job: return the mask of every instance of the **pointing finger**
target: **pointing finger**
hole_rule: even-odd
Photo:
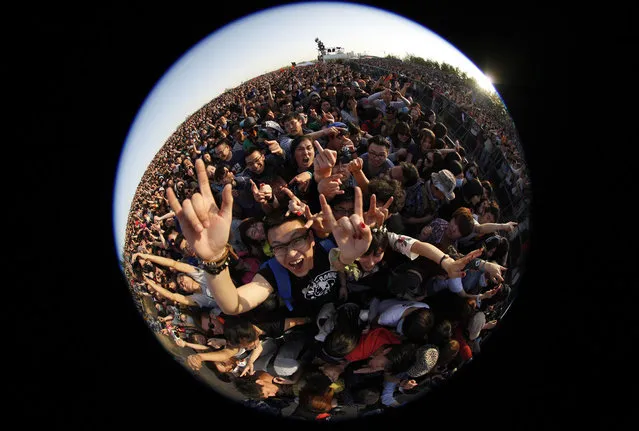
[[[319,201],[320,199],[320,203],[322,210],[323,218],[326,222],[328,229],[332,230],[336,223],[332,210],[328,204],[324,195],[325,194],[320,194]]]

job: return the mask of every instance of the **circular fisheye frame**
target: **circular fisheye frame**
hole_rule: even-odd
[[[477,355],[516,297],[525,262],[529,227],[530,179],[515,124],[488,77],[447,41],[412,21],[383,10],[352,4],[322,3],[281,6],[250,15],[221,28],[187,52],[160,80],[135,118],[122,153],[116,181],[114,227],[122,268],[133,298],[153,333],[171,355],[217,392],[242,404],[285,417],[315,420],[340,420],[378,413],[413,401],[426,394],[437,397],[437,388]],[[361,39],[357,26],[388,29]],[[336,16],[350,25],[333,25]],[[316,16],[311,23],[299,16]]]

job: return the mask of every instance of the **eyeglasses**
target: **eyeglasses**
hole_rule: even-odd
[[[368,151],[368,154],[371,156],[379,158],[386,158],[387,156],[387,154],[385,153],[379,153]]]
[[[286,255],[289,249],[300,251],[306,246],[306,242],[308,238],[310,230],[306,230],[303,235],[295,238],[288,242],[283,244],[279,244],[270,248],[275,256],[282,257]]]

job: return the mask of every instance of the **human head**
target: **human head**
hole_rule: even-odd
[[[262,244],[266,239],[266,235],[264,231],[264,226],[262,221],[254,217],[244,219],[239,225],[238,229],[241,241],[246,245],[253,248],[258,252],[262,249]]]
[[[342,358],[354,350],[358,344],[362,330],[359,319],[360,307],[354,303],[345,303],[337,308],[335,313],[333,330],[328,334],[324,340],[323,345],[324,352],[334,358]]]
[[[401,121],[396,124],[394,131],[394,134],[399,142],[405,145],[407,145],[410,141],[412,137],[410,127],[406,122]]]
[[[419,179],[419,173],[415,165],[411,163],[407,162],[400,162],[400,164],[395,166],[390,169],[390,177],[393,179],[401,182],[403,186],[407,188],[413,186]]]
[[[384,229],[375,228],[371,229],[372,236],[372,240],[370,245],[366,252],[361,256],[358,259],[359,264],[363,270],[367,272],[372,271],[375,266],[383,259],[386,248],[388,245],[388,237],[386,232]]]
[[[355,193],[353,187],[346,187],[343,194],[339,194],[334,197],[330,204],[333,211],[333,214],[336,220],[344,216],[350,217],[354,211],[354,197]]]
[[[199,283],[189,276],[183,273],[179,273],[176,277],[176,281],[178,286],[180,290],[188,294],[195,293],[201,290]]]
[[[303,119],[298,111],[285,115],[283,119],[282,118],[282,123],[287,134],[292,137],[299,136],[303,135],[303,128],[302,130]]]
[[[434,126],[433,125],[432,130],[435,135],[437,139],[444,139],[444,138],[447,134],[447,128],[444,124],[440,122],[436,122]]]
[[[241,378],[237,378],[233,380],[236,389],[246,397],[250,399],[256,399],[254,400],[264,399],[276,396],[279,390],[279,386],[272,382],[272,378],[264,376],[271,376],[265,373],[256,373],[252,375],[247,375]]]
[[[231,145],[228,139],[224,138],[219,140],[215,145],[215,155],[220,159],[226,161],[230,160],[232,157]]]
[[[450,239],[455,240],[469,235],[472,233],[474,226],[471,210],[465,207],[461,207],[453,212],[451,219],[446,230],[446,234]]]
[[[421,128],[420,132],[418,137],[422,150],[433,148],[436,139],[434,134],[431,129],[425,128]]]
[[[247,319],[243,317],[226,317],[224,325],[224,338],[226,339],[228,347],[241,347],[250,350],[255,349],[260,342],[255,326]]]
[[[233,173],[229,169],[226,165],[218,164],[213,175],[213,182],[219,184],[232,184],[234,177]]]
[[[295,138],[292,142],[290,148],[292,164],[299,170],[309,170],[313,164],[315,152],[314,148],[313,141],[310,137],[303,135]]]
[[[329,412],[334,406],[334,390],[331,386],[332,382],[327,376],[320,372],[313,372],[311,375],[306,377],[304,386],[300,389],[298,398],[300,407],[308,409],[314,412]]]
[[[485,252],[487,259],[495,262],[502,266],[506,264],[507,257],[509,250],[509,242],[507,238],[497,235],[493,235],[484,241]]]
[[[404,343],[400,344],[386,345],[376,351],[369,359],[368,364],[371,368],[382,368],[391,374],[395,374],[402,371],[406,371],[410,367],[414,361],[416,352],[416,346],[412,343]]]
[[[370,195],[375,194],[378,206],[382,206],[393,196],[393,201],[389,207],[389,214],[394,214],[398,212],[403,208],[405,200],[405,192],[401,183],[397,180],[380,177],[371,179],[368,185],[367,195],[364,198],[365,206],[369,203]],[[367,207],[364,209],[368,211]]]
[[[305,227],[306,220],[302,217],[291,213],[288,217],[282,210],[276,210],[264,218],[264,226],[267,239],[278,262],[288,270],[298,277],[304,277],[313,267],[313,248],[315,244],[312,230]]]
[[[479,180],[475,178],[471,180],[466,180],[462,186],[462,194],[465,200],[474,206],[481,200],[483,193],[483,188]]]
[[[440,200],[444,199],[449,201],[455,198],[454,188],[455,190],[456,183],[454,175],[449,171],[445,169],[440,170],[442,171],[436,172],[431,173],[431,184],[433,187],[433,192],[436,198]]]
[[[498,203],[495,201],[489,201],[485,207],[483,213],[479,215],[478,220],[479,224],[490,223],[497,223],[499,219],[500,215],[500,209]]]
[[[463,180],[463,168],[460,162],[456,160],[450,160],[450,159],[445,162],[446,169],[450,171],[456,179],[460,181],[456,181],[457,186],[461,185],[461,180]],[[447,156],[451,154],[457,154],[455,153],[448,153]]]
[[[372,167],[377,168],[381,167],[385,162],[388,156],[390,149],[390,145],[384,137],[380,135],[376,135],[368,141],[368,162]]]
[[[432,125],[436,124],[436,115],[434,111],[433,110],[429,110],[426,114],[426,117],[429,123]]]
[[[434,315],[430,308],[419,308],[412,311],[404,317],[404,321],[402,327],[402,332],[409,342],[412,342],[418,344],[423,344],[427,339],[428,334],[430,333],[434,325]]]
[[[471,161],[465,165],[463,169],[464,177],[467,181],[469,181],[473,179],[477,179],[479,175],[479,167],[477,163],[473,161]]]
[[[252,172],[259,175],[264,171],[265,165],[265,158],[262,152],[258,148],[254,147],[250,147],[245,154],[245,162],[248,169]]]

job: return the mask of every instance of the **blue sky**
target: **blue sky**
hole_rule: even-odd
[[[277,7],[247,16],[216,30],[189,50],[169,69],[155,86],[134,118],[121,154],[114,193],[114,236],[117,250],[123,251],[127,218],[135,191],[148,165],[169,137],[185,119],[224,91],[261,74],[290,65],[291,61],[301,62],[316,59],[317,53],[314,38],[319,37],[326,47],[341,46],[346,51],[381,56],[392,54],[402,58],[408,54],[448,63],[459,68],[476,79],[479,84],[494,91],[489,79],[469,60],[452,45],[423,26],[398,15],[376,8],[348,3],[332,3],[295,4]]]

